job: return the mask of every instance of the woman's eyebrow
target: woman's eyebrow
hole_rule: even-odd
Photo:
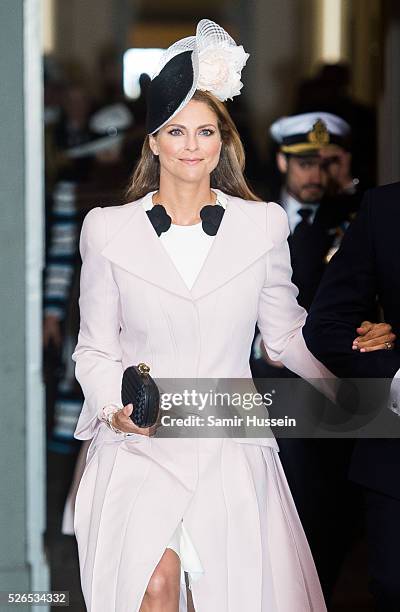
[[[216,126],[215,125],[211,123],[207,123],[199,126],[195,129],[201,129],[207,127],[211,127],[216,128]],[[171,128],[172,127],[177,127],[183,129],[187,129],[187,126],[186,126],[179,124],[173,124],[175,123],[171,124],[165,127]]]

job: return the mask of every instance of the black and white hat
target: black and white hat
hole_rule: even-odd
[[[153,134],[162,127],[173,117],[184,108],[193,96],[196,90],[208,91],[222,101],[240,94],[242,86],[241,80],[241,72],[249,56],[244,50],[242,46],[238,46],[228,33],[216,23],[207,19],[203,19],[198,23],[195,36],[186,37],[176,42],[165,51],[161,58],[159,68],[153,76],[148,90],[146,128],[148,134]]]

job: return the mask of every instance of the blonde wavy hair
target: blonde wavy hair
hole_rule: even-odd
[[[211,187],[218,189],[229,195],[239,197],[247,200],[260,201],[260,198],[255,195],[247,183],[243,173],[245,164],[245,152],[238,131],[224,103],[208,92],[197,90],[191,99],[203,102],[214,112],[217,117],[218,126],[222,141],[219,163],[211,174]],[[154,155],[149,144],[149,136],[147,135],[144,141],[140,158],[135,169],[126,194],[128,201],[133,201],[141,198],[149,192],[158,190],[160,178],[160,166],[158,156]]]

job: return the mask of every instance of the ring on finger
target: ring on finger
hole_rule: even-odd
[[[388,351],[389,350],[392,348],[392,343],[387,341],[385,343],[385,347]]]

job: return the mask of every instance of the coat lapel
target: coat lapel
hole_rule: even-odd
[[[158,286],[172,293],[188,299],[192,299],[190,292],[158,237],[142,205],[140,199],[131,208],[132,212],[122,228],[113,237],[102,251],[102,255],[122,268],[148,282]]]
[[[226,197],[226,210],[217,234],[193,287],[189,290],[157,235],[148,218],[140,200],[131,207],[131,213],[122,227],[111,239],[102,251],[102,255],[122,268],[148,282],[186,299],[196,300],[213,291],[240,273],[270,249],[274,245],[267,237],[266,231],[265,208],[255,202],[250,211],[245,209],[238,198]]]
[[[194,299],[200,298],[226,283],[242,272],[254,262],[272,248],[273,242],[267,237],[266,228],[266,217],[264,205],[255,202],[249,205],[244,205],[239,198],[228,197],[226,203],[226,210],[217,234],[201,270],[192,288],[191,292]]]

